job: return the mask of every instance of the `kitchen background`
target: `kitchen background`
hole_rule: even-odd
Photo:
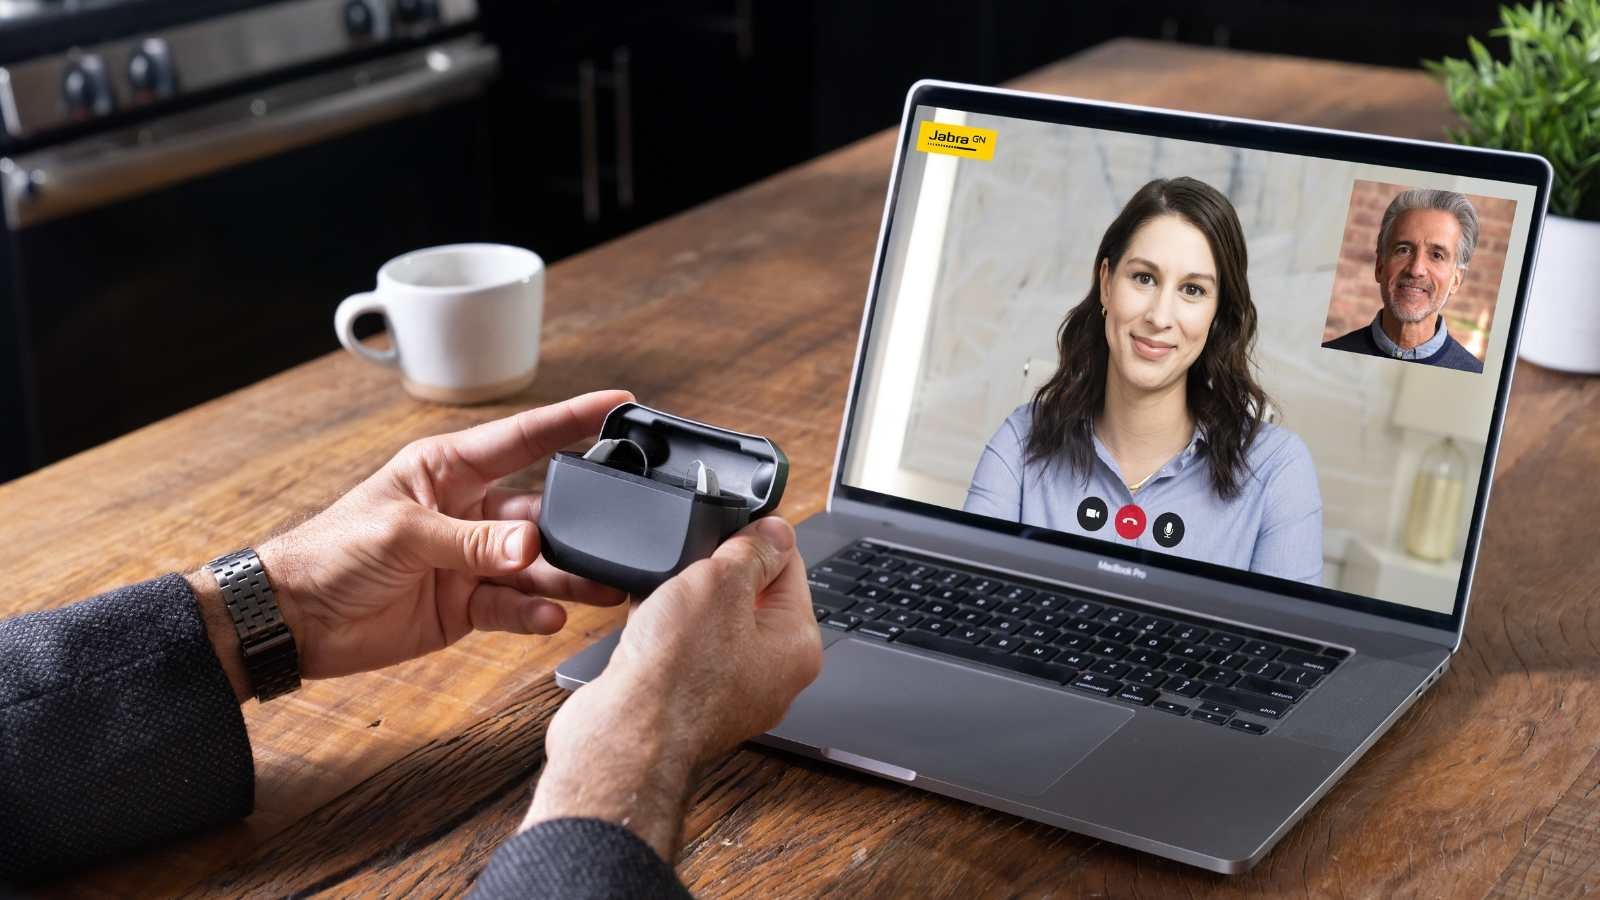
[[[1113,37],[1129,36],[1410,67],[1422,59],[1464,53],[1465,37],[1495,25],[1493,3],[1428,0],[1397,6],[1372,0],[1331,5],[1239,0],[1158,0],[1133,6],[1030,0],[983,2],[689,0],[668,5],[472,0],[0,0],[0,191],[5,219],[0,251],[0,482],[336,348],[331,313],[343,296],[369,288],[378,265],[408,248],[466,240],[504,240],[559,259],[896,123],[906,88],[920,76],[997,83]]]

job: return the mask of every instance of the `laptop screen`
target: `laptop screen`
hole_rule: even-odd
[[[1486,491],[1479,491],[1497,434],[1496,407],[1532,225],[1542,199],[1538,185],[1446,171],[1271,149],[1272,141],[1217,143],[1191,120],[1184,138],[1161,124],[1125,130],[981,112],[968,108],[913,105],[903,144],[840,471],[841,484],[863,496],[909,501],[966,523],[1003,528],[1144,563],[1163,564],[1319,599],[1357,599],[1445,616],[1458,615]]]

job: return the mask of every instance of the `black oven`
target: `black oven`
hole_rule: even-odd
[[[369,288],[380,263],[417,246],[484,238],[491,225],[483,90],[498,68],[498,55],[475,33],[476,3],[465,0],[298,0],[231,7],[225,14],[175,23],[160,36],[141,30],[97,47],[66,49],[38,76],[23,62],[0,71],[0,106],[11,141],[0,167],[5,226],[0,255],[0,481],[334,349],[332,311],[345,295]],[[168,82],[133,77],[158,64]],[[221,73],[231,52],[240,66],[232,79]]]

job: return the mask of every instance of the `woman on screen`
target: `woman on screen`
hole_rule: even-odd
[[[1191,177],[1153,180],[1135,194],[1103,235],[1087,297],[1067,314],[1058,331],[1059,365],[1050,380],[1004,421],[982,452],[963,508],[972,512],[1314,584],[1320,583],[1322,564],[1321,500],[1313,461],[1299,437],[1264,420],[1268,399],[1252,375],[1251,354],[1258,323],[1247,279],[1247,253],[1242,229],[1231,203],[1216,189]]]

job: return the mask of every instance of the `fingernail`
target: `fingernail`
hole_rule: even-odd
[[[507,560],[514,562],[522,562],[526,539],[527,526],[518,525],[507,528],[503,543],[503,552]]]
[[[757,531],[780,553],[786,553],[795,545],[795,535],[792,527],[783,519],[776,517],[764,517],[756,523]]]

